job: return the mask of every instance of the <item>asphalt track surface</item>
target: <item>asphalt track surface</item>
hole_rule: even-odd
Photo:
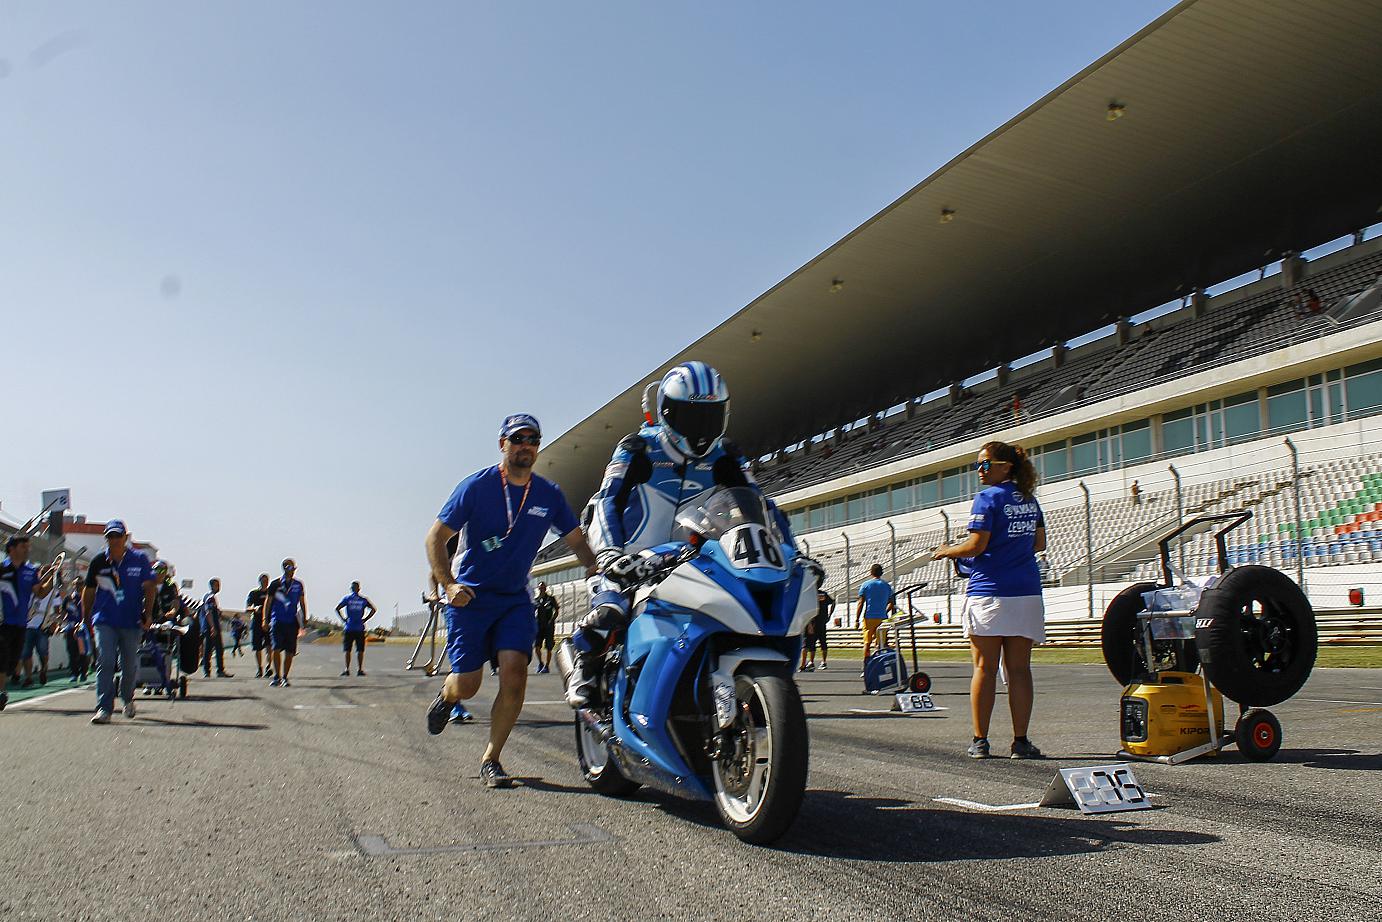
[[[531,677],[529,702],[503,759],[522,787],[488,791],[476,780],[492,678],[475,703],[481,719],[430,738],[422,717],[439,681],[402,670],[403,646],[370,647],[367,677],[339,678],[339,647],[305,647],[290,689],[273,689],[236,660],[234,680],[195,680],[186,703],[140,698],[138,719],[90,727],[91,689],[34,700],[0,714],[5,835],[0,836],[0,919],[752,919],[756,918],[1379,919],[1382,911],[1382,670],[1319,670],[1297,698],[1275,709],[1284,724],[1285,748],[1271,764],[1248,764],[1235,753],[1182,766],[1136,765],[1138,774],[1158,809],[1098,817],[1050,808],[990,812],[936,801],[942,797],[996,806],[1037,801],[1058,767],[1108,762],[1117,745],[1117,689],[1102,667],[1037,665],[1038,709],[1032,736],[1052,758],[1041,763],[967,759],[967,666],[935,665],[937,716],[905,717],[886,714],[886,701],[858,694],[857,666],[800,677],[810,717],[812,761],[808,796],[794,829],[772,849],[742,844],[718,825],[712,806],[645,793],[617,801],[589,793],[577,770],[571,721],[554,675]],[[1000,695],[993,739],[1006,752],[1006,701]]]

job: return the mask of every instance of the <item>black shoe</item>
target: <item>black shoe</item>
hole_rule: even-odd
[[[967,755],[971,758],[976,759],[986,759],[990,757],[990,744],[987,738],[982,738],[973,741],[967,751]]]
[[[272,678],[274,677],[274,672],[272,668],[267,668],[264,673],[265,677]]]
[[[505,788],[512,787],[514,782],[496,759],[483,762],[480,771],[480,778],[485,786],[491,788]]]
[[[210,678],[211,674],[209,670],[205,671],[204,672],[204,678]]]
[[[3,711],[8,702],[9,697],[7,692],[0,692],[0,711]]]
[[[350,675],[350,673],[348,669],[342,671],[339,675],[342,677],[346,677]]]
[[[1045,758],[1039,749],[1028,740],[1024,739],[1019,740],[1015,739],[1011,748],[1011,759],[1029,759],[1036,760]]]
[[[258,669],[256,672],[256,677],[261,678],[262,678],[264,674],[262,669]]]
[[[359,676],[365,676],[366,674],[364,670],[362,669],[358,669],[356,675]]]
[[[451,714],[452,706],[445,699],[443,694],[439,693],[428,709],[426,717],[428,733],[432,735],[438,735],[443,731]]]
[[[234,678],[233,674],[223,671],[217,671],[217,677],[226,678]]]

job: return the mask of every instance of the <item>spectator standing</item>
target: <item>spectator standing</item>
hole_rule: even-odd
[[[868,659],[872,645],[883,622],[897,610],[893,588],[882,579],[883,567],[875,562],[870,568],[870,578],[859,587],[856,615],[863,627],[864,649],[864,660]]]
[[[202,632],[202,663],[204,676],[210,677],[210,668],[213,651],[216,659],[216,676],[230,678],[234,675],[225,671],[224,664],[224,649],[222,629],[222,616],[217,597],[222,585],[218,578],[212,578],[209,582],[209,592],[204,596],[199,613]]]
[[[1141,492],[1139,483],[1137,479],[1134,479],[1131,484],[1129,490],[1130,497],[1133,505],[1136,506],[1140,505],[1141,501]]]
[[[0,607],[3,611],[3,621],[0,625],[0,711],[8,702],[7,684],[15,670],[26,642],[27,616],[34,593],[46,594],[50,587],[53,573],[52,566],[41,571],[28,560],[30,540],[27,536],[15,534],[6,540],[6,556],[0,563]]]
[[[351,650],[353,644],[357,651],[357,676],[364,676],[363,663],[366,642],[365,623],[375,615],[377,610],[370,600],[359,593],[360,585],[358,581],[351,582],[350,593],[341,600],[336,607],[335,612],[343,621],[343,645],[345,661],[341,676],[348,676]],[[346,614],[342,617],[342,608]]]
[[[272,667],[276,674],[271,682],[272,687],[286,687],[290,685],[289,677],[292,663],[297,651],[299,636],[304,633],[308,614],[304,587],[301,581],[295,578],[296,567],[293,559],[285,559],[282,563],[283,576],[268,585],[264,602],[265,616],[270,629]]]
[[[110,520],[104,531],[107,548],[96,555],[89,567],[82,595],[83,620],[90,630],[93,625],[100,661],[97,676],[97,708],[91,722],[96,725],[110,722],[115,696],[114,675],[118,664],[121,674],[120,696],[124,701],[124,716],[135,718],[134,692],[138,671],[138,649],[143,631],[151,624],[157,586],[148,557],[140,551],[128,547],[128,532],[123,520]]]
[[[1045,550],[1044,516],[1034,495],[1037,474],[1022,447],[993,440],[982,447],[975,465],[984,488],[974,499],[966,538],[962,543],[937,549],[935,558],[969,558],[973,565],[961,621],[971,645],[974,668],[971,685],[973,740],[967,754],[979,760],[990,756],[988,735],[1000,660],[1005,664],[1014,736],[1010,757],[1018,759],[1043,758],[1040,750],[1027,739],[1034,697],[1030,660],[1033,645],[1045,641],[1044,610],[1036,553]]]
[[[550,664],[555,644],[555,626],[559,613],[559,602],[549,591],[545,581],[538,584],[538,592],[535,602],[535,607],[537,622],[537,632],[534,647],[534,651],[538,664],[536,670],[538,674],[550,673]],[[546,656],[544,661],[543,654],[544,646]]]
[[[232,616],[231,627],[233,646],[231,652],[232,657],[244,655],[241,648],[243,636],[246,628],[245,622],[239,613]]]
[[[541,441],[539,421],[527,413],[506,417],[499,432],[500,463],[472,475],[458,484],[428,531],[426,547],[430,571],[446,598],[447,649],[452,671],[427,713],[428,732],[436,735],[444,729],[456,702],[472,697],[479,690],[485,665],[493,656],[499,661],[499,687],[491,712],[490,739],[482,758],[480,778],[487,787],[509,787],[513,782],[500,763],[501,752],[522,708],[527,678],[526,669],[536,634],[536,616],[527,585],[533,561],[549,530],[557,531],[592,576],[596,559],[559,487],[532,472]],[[447,542],[460,531],[464,551],[454,565],[446,556]]]
[[[265,604],[268,597],[268,589],[270,582],[269,574],[260,574],[258,587],[247,594],[246,601],[246,614],[250,618],[251,644],[256,662],[256,677],[265,677],[266,657],[269,661],[267,675],[272,678],[273,674],[271,655],[266,652],[269,646],[269,636]]]

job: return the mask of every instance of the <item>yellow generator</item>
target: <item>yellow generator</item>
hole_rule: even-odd
[[[1125,753],[1141,758],[1175,755],[1211,742],[1207,698],[1213,701],[1216,739],[1224,737],[1224,711],[1223,696],[1211,687],[1207,697],[1204,680],[1196,673],[1162,672],[1127,686],[1121,699],[1121,739]]]

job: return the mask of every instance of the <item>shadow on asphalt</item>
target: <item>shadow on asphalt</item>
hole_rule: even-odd
[[[1026,813],[992,814],[925,808],[906,800],[858,796],[835,790],[809,790],[795,826],[774,846],[782,851],[836,858],[888,862],[937,862],[980,859],[1031,858],[1100,852],[1114,843],[1176,846],[1203,845],[1221,841],[1217,836],[1193,832],[1147,828],[1111,819],[1084,819],[1072,812],[1064,817]]]
[[[1340,749],[1283,749],[1270,761],[1279,763],[1296,764],[1311,768],[1357,770],[1382,770],[1382,754],[1364,754],[1356,750]]]
[[[269,729],[268,724],[253,724],[194,720],[180,721],[141,716],[129,723],[185,728],[212,729],[234,729],[255,731]]]

